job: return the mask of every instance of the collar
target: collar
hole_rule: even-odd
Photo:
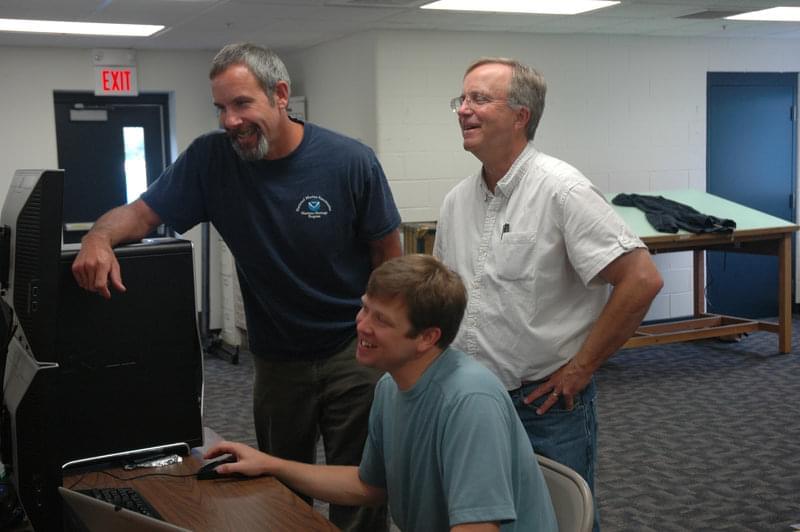
[[[403,391],[398,389],[400,396],[407,400],[412,400],[425,392],[437,372],[436,368],[441,365],[443,360],[450,358],[453,347],[449,346],[439,354],[428,366],[422,374],[412,386],[407,390]]]
[[[480,190],[487,202],[496,194],[502,194],[504,197],[509,198],[521,180],[527,175],[529,166],[527,163],[539,153],[534,147],[532,141],[529,141],[523,150],[519,155],[506,173],[497,184],[495,190],[494,194],[489,190],[482,176],[482,170],[478,172]]]

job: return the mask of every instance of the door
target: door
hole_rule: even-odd
[[[64,204],[65,242],[77,242],[93,222],[111,208],[133,201],[153,181],[159,176],[168,160],[167,95],[146,95],[130,98],[96,97],[90,93],[56,92],[54,97],[59,168],[65,169]]]
[[[707,165],[707,192],[790,221],[795,221],[794,197],[796,158],[796,136],[795,121],[797,73],[708,73]],[[769,317],[778,315],[778,266],[777,257],[708,251],[706,286],[707,308],[709,312],[748,317]]]

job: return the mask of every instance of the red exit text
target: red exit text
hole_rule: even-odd
[[[132,90],[131,81],[131,69],[103,69],[101,73],[102,92],[128,92]]]

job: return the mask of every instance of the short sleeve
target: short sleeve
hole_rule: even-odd
[[[204,174],[208,172],[210,163],[209,158],[209,148],[200,144],[205,144],[201,138],[193,142],[161,175],[141,196],[142,200],[157,213],[163,222],[178,232],[182,233],[208,218],[203,197],[202,179]]]
[[[364,183],[361,195],[357,200],[358,210],[358,224],[357,231],[361,241],[373,241],[382,238],[398,227],[401,221],[388,181],[380,164],[373,152],[370,149],[360,171],[364,173],[363,177]]]
[[[516,519],[512,465],[511,433],[507,412],[501,406],[497,398],[487,394],[475,393],[462,398],[451,410],[444,428],[441,461],[444,465],[443,486],[447,502],[450,527],[465,523],[488,522],[506,522]]]
[[[446,245],[448,239],[445,234],[448,229],[449,218],[451,211],[452,203],[451,198],[453,193],[449,193],[445,198],[441,207],[437,223],[432,254],[443,262],[447,263],[446,252],[447,254]]]
[[[359,465],[359,476],[362,481],[369,485],[386,489],[386,477],[383,459],[380,451],[374,444],[371,437],[365,443],[361,461]]]
[[[589,286],[600,272],[614,260],[620,256],[637,248],[646,247],[625,223],[597,189],[589,183],[578,183],[570,188],[564,195],[562,207],[564,239],[570,263],[579,275],[584,285]]]
[[[382,437],[380,407],[378,396],[378,391],[376,388],[376,397],[371,408],[368,425],[368,435],[363,449],[361,461],[359,465],[359,478],[364,482],[369,485],[386,489],[386,474],[382,449],[380,444]]]

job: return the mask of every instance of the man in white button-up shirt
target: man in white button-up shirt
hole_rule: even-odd
[[[536,451],[576,469],[593,487],[597,430],[593,373],[634,333],[663,283],[645,246],[617,215],[590,181],[571,165],[535,150],[532,140],[543,111],[546,87],[540,73],[514,60],[495,58],[476,60],[465,72],[462,95],[451,101],[462,131],[463,146],[483,163],[479,172],[458,184],[445,198],[438,221],[434,253],[462,276],[470,293],[466,313],[454,345],[485,363],[500,377],[513,399]]]

